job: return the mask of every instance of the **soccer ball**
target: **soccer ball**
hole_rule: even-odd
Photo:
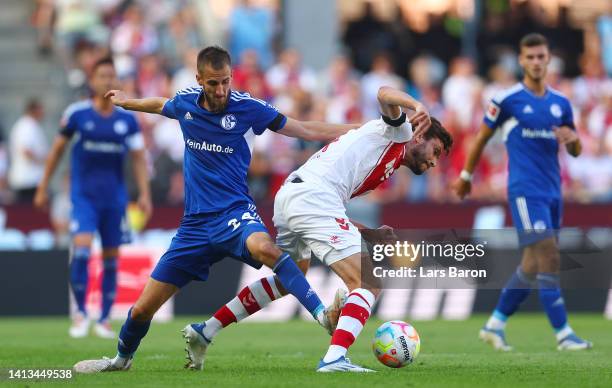
[[[382,364],[392,368],[400,368],[412,363],[419,353],[420,349],[420,339],[418,334],[414,327],[407,323],[402,321],[390,321],[381,325],[376,331],[372,343],[372,349],[375,356]]]

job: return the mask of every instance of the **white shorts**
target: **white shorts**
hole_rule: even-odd
[[[293,259],[297,261],[311,258],[312,253],[328,266],[351,255],[361,252],[361,235],[355,226],[350,223],[345,213],[344,205],[338,195],[332,192],[324,191],[305,182],[297,183],[286,182],[277,193],[274,204],[274,213],[273,220],[277,233],[276,242],[280,249],[290,254]]]

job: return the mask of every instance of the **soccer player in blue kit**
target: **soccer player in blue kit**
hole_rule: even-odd
[[[99,232],[103,250],[102,305],[100,317],[93,330],[98,336],[111,339],[116,337],[108,321],[117,286],[117,265],[118,247],[130,239],[125,216],[128,198],[124,182],[123,173],[125,156],[129,151],[139,192],[138,204],[148,217],[152,209],[144,149],[144,141],[138,124],[133,114],[115,106],[103,95],[117,84],[115,66],[110,58],[103,58],[94,64],[89,82],[92,93],[91,99],[71,104],[64,113],[61,124],[62,129],[56,137],[46,164],[44,175],[37,189],[34,201],[36,207],[43,209],[48,205],[48,187],[50,179],[60,160],[68,143],[74,138],[71,154],[71,229],[72,239],[70,273],[70,284],[78,310],[74,315],[69,333],[71,337],[80,338],[88,334],[90,322],[85,307],[88,273],[87,267],[94,233]]]
[[[211,266],[229,255],[259,269],[263,264],[273,269],[283,289],[295,296],[321,325],[329,329],[331,322],[329,314],[295,262],[274,244],[259,216],[247,186],[247,172],[250,161],[253,138],[268,129],[283,135],[311,140],[332,140],[359,125],[336,125],[319,122],[302,122],[286,117],[267,103],[231,89],[231,59],[226,50],[216,46],[204,48],[198,55],[196,81],[201,86],[179,90],[173,99],[157,97],[138,99],[127,99],[121,91],[113,90],[106,94],[112,103],[129,110],[160,114],[179,121],[185,143],[184,172],[185,180],[185,210],[180,226],[168,250],[159,261],[141,295],[130,311],[119,335],[117,356],[113,359],[84,360],[74,366],[76,372],[89,373],[129,369],[141,339],[146,335],[155,312],[182,287],[193,280],[206,280]],[[190,324],[183,331],[188,342],[189,361],[185,367],[199,370],[203,368],[204,352],[209,342],[202,333],[203,324]]]
[[[560,145],[564,145],[569,154],[576,157],[581,153],[581,144],[574,125],[571,105],[567,98],[545,84],[546,69],[550,59],[548,43],[544,36],[534,33],[525,36],[520,43],[519,63],[525,73],[522,81],[493,98],[488,108],[482,125],[459,178],[453,185],[458,197],[463,198],[470,192],[472,174],[484,147],[497,128],[501,129],[509,158],[508,201],[523,253],[521,264],[503,289],[495,310],[479,334],[480,338],[497,349],[505,351],[512,350],[505,340],[505,328],[507,320],[527,297],[532,289],[537,286],[541,303],[555,332],[559,350],[579,350],[592,348],[592,343],[577,336],[569,325],[560,286],[560,257],[557,245],[556,234],[561,226],[562,206],[558,152]]]

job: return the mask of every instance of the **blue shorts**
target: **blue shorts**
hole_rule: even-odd
[[[86,200],[73,200],[72,205],[70,229],[72,235],[84,233],[94,233],[98,230],[103,248],[114,248],[127,243],[131,242],[131,236],[126,217],[125,206],[121,206],[105,207]]]
[[[254,204],[232,209],[225,213],[201,214],[184,216],[167,252],[163,255],[153,271],[150,277],[161,282],[173,284],[180,288],[193,280],[205,281],[208,277],[211,266],[227,257],[233,258],[244,262],[256,268],[261,268],[262,264],[254,260],[247,248],[246,241],[251,234],[257,232],[269,232],[257,213]]]
[[[530,245],[551,237],[556,237],[561,226],[562,216],[562,203],[561,199],[531,197],[518,196],[520,197],[509,197],[509,204],[514,224],[518,233],[520,246],[523,247]]]

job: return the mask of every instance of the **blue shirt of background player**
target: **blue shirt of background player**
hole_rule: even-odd
[[[251,98],[248,94],[230,91],[228,104],[223,112],[210,112],[198,104],[202,93],[201,86],[178,91],[175,97],[164,104],[162,115],[179,121],[185,143],[184,162],[185,204],[184,215],[217,212],[254,203],[248,192],[247,175],[250,162],[254,136],[262,134],[266,129],[277,131],[283,128],[287,121],[286,117],[278,112],[276,108],[261,100]]]
[[[559,145],[554,132],[554,127],[568,126],[575,130],[571,106],[568,99],[555,90],[548,88],[543,96],[537,96],[527,89],[521,82],[496,96],[491,102],[484,118],[484,123],[491,129],[501,128],[503,139],[507,149],[509,161],[508,197],[524,196],[561,199],[560,181],[560,170],[558,158]]]
[[[115,108],[110,116],[103,116],[95,110],[91,101],[87,100],[71,104],[63,114],[60,133],[69,138],[74,136],[76,140],[72,146],[71,157],[71,195],[73,202],[80,200],[87,200],[105,207],[125,207],[128,199],[123,174],[126,153],[131,149],[142,148],[142,138],[139,126],[133,114],[121,108]]]

